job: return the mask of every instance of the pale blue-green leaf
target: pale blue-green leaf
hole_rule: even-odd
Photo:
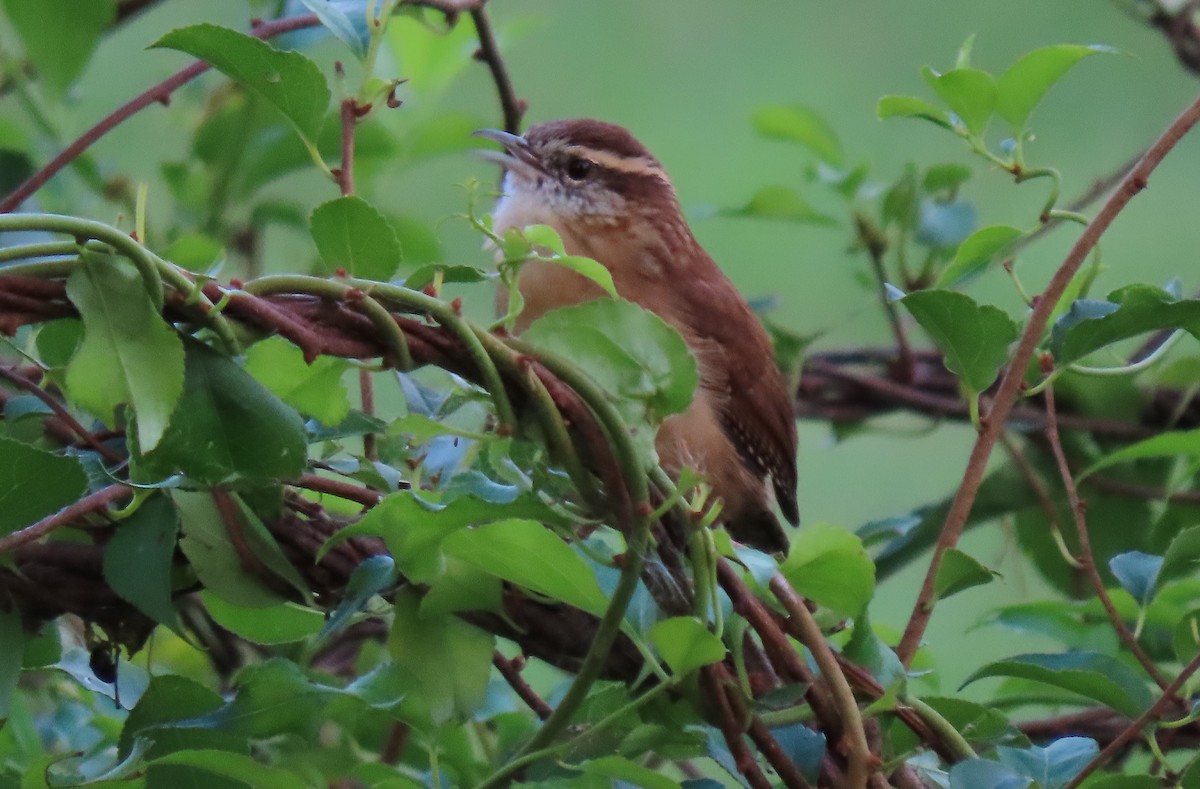
[[[360,59],[366,56],[370,41],[370,32],[367,26],[367,19],[361,3],[339,3],[332,0],[301,0],[306,7],[315,14],[322,24],[340,41],[344,44]],[[353,11],[358,23],[356,24],[341,6],[346,5]]]
[[[1164,561],[1164,556],[1147,554],[1139,551],[1129,551],[1112,557],[1108,563],[1109,568],[1120,584],[1135,600],[1141,606],[1147,605],[1153,598],[1157,590],[1157,583]]]
[[[949,771],[950,789],[1024,789],[1032,784],[1030,779],[1020,775],[998,762],[980,759],[968,759],[954,765]]]
[[[952,248],[964,243],[974,230],[977,223],[977,212],[973,205],[962,200],[948,202],[927,198],[920,201],[917,220],[916,239],[919,243],[939,249]]]
[[[1058,789],[1072,780],[1099,752],[1099,747],[1095,740],[1085,737],[1063,737],[1052,742],[1046,747],[1032,746],[1022,749],[1004,746],[997,746],[997,756],[1001,763],[1021,774],[1034,780],[1041,789]]]

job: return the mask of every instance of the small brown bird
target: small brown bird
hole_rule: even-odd
[[[673,185],[660,163],[623,127],[594,120],[559,120],[532,126],[524,137],[496,130],[481,130],[477,135],[501,144],[507,152],[485,151],[482,155],[507,169],[494,217],[496,231],[536,224],[550,225],[561,235],[567,254],[591,257],[610,271],[618,294],[656,313],[679,331],[698,361],[701,381],[689,409],[662,422],[655,445],[664,469],[675,476],[684,465],[701,472],[724,502],[723,520],[733,537],[767,551],[787,550],[788,537],[769,507],[768,476],[778,505],[789,522],[798,524],[796,453],[797,438],[791,398],[774,358],[769,337],[740,294],[696,240],[684,218]],[[516,326],[519,332],[548,310],[604,296],[604,291],[592,281],[564,267],[535,260],[521,268],[518,282],[525,304]]]

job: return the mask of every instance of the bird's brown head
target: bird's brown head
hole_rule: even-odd
[[[491,129],[475,132],[478,136],[501,144],[506,151],[481,151],[481,156],[506,168],[502,202],[509,202],[508,210],[521,216],[524,223],[610,225],[623,223],[634,217],[679,212],[673,186],[658,160],[629,132],[617,125],[586,118],[547,122],[531,127],[523,137]]]

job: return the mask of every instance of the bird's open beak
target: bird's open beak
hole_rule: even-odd
[[[530,149],[526,140],[522,137],[505,131],[493,129],[483,129],[472,132],[473,136],[481,137],[499,144],[505,148],[505,152],[482,149],[473,151],[480,158],[498,164],[507,170],[516,172],[531,178],[538,178],[547,174],[545,169]]]

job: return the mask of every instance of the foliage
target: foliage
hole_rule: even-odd
[[[1036,48],[995,75],[974,65],[970,38],[949,70],[921,70],[931,98],[889,94],[878,101],[878,117],[916,119],[979,163],[912,164],[890,177],[863,164],[816,108],[790,103],[762,106],[748,121],[758,135],[808,163],[806,182],[766,184],[723,216],[809,224],[847,232],[894,337],[881,351],[823,349],[772,325],[782,366],[803,370],[797,408],[843,431],[876,429],[872,415],[902,407],[972,424],[977,442],[960,481],[947,480],[945,498],[858,528],[808,523],[781,557],[733,543],[703,482],[687,472],[674,482],[658,468],[653,438],[661,421],[687,408],[700,381],[689,346],[667,322],[617,295],[610,273],[540,225],[497,236],[471,183],[462,220],[498,260],[496,269],[444,259],[434,229],[392,210],[380,182],[470,144],[467,132],[485,123],[449,107],[442,94],[477,40],[511,126],[521,115],[483,3],[303,1],[311,15],[256,24],[249,34],[207,23],[182,26],[148,45],[198,58],[218,72],[175,113],[196,113],[186,155],[159,165],[170,195],[135,194],[85,152],[104,130],[90,131],[59,165],[45,165],[46,141],[0,122],[0,327],[8,337],[0,368],[0,786],[309,786],[748,786],[1135,787],[1196,785],[1200,598],[1195,356],[1200,300],[1133,280],[1098,299],[1099,236],[1200,114],[1198,105],[1179,118],[1092,217],[1060,205],[1061,174],[1027,159],[1036,112],[1061,78],[1110,48],[1064,44]],[[1060,648],[988,660],[924,635],[942,600],[997,583],[1000,574],[958,544],[964,528],[1009,521],[1022,558],[1048,582],[1042,598],[992,609],[978,625],[1051,639]],[[97,2],[78,15],[63,3],[2,2],[24,60],[5,60],[3,89],[56,101],[68,95],[98,41],[124,24],[123,3]],[[461,295],[512,285],[534,259],[590,277],[608,296],[542,316],[518,339],[506,333],[523,304],[513,287],[493,328],[464,317]],[[997,173],[1050,186],[1024,224],[977,225],[990,208],[967,199],[965,184]],[[1029,296],[1017,276],[1017,258],[1062,222],[1085,228],[1049,285]],[[894,591],[903,568],[925,577],[907,621],[881,621],[872,604]],[[1008,273],[1019,311],[963,291],[998,267]],[[263,237],[280,228],[302,240],[301,260],[264,260]],[[201,73],[190,65],[131,104],[134,114]],[[965,663],[975,702],[941,685],[950,656]],[[268,39],[321,27],[328,43],[298,52]],[[316,172],[322,194],[290,186]],[[97,203],[114,222],[86,219]]]

